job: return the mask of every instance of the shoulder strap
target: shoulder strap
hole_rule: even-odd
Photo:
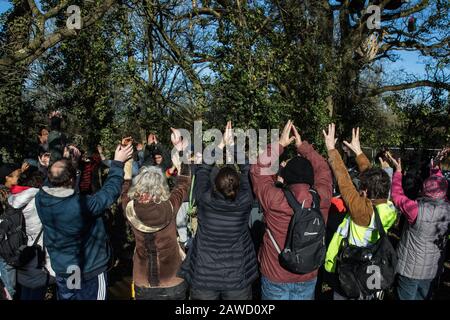
[[[375,218],[375,226],[379,233],[380,237],[380,238],[385,236],[386,234],[383,226],[381,220],[377,207],[374,204],[373,207]]]
[[[35,239],[32,246],[35,246],[39,240],[43,232],[43,227],[42,227],[39,233]]]
[[[300,203],[299,203],[292,192],[289,188],[284,188],[282,189],[290,207],[295,211],[299,211],[303,209],[304,205],[304,200],[301,206]]]
[[[285,188],[282,188],[284,194],[288,202],[289,206],[293,209],[294,209],[294,213],[302,210],[304,205],[304,200],[302,205],[298,202],[291,190],[287,187],[283,187]],[[269,237],[275,248],[279,255],[281,252],[280,248],[279,246],[275,240],[269,228],[267,226],[267,230]],[[289,234],[289,229],[288,232]]]
[[[320,209],[320,197],[318,193],[315,189],[310,189],[309,191],[313,199],[312,207],[316,209]]]
[[[275,248],[279,255],[281,252],[280,248],[277,243],[273,237],[273,235],[271,233],[269,228],[267,228],[267,230],[269,237],[271,240]]]
[[[190,189],[189,198],[189,205],[191,206],[195,205],[193,203],[193,192],[195,180],[195,175],[192,176],[192,177]]]

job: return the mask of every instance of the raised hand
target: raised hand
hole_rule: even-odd
[[[179,151],[180,151],[184,150],[187,146],[187,141],[183,139],[179,130],[180,129],[171,128],[172,133],[171,136],[171,141],[174,147]]]
[[[382,168],[383,169],[390,168],[390,166],[388,162],[383,160],[383,158],[381,157],[379,157],[379,161]]]
[[[283,146],[284,147],[286,147],[292,143],[295,139],[295,137],[291,137],[291,134],[293,123],[290,119],[286,124],[284,128],[281,136],[279,142],[279,144]]]
[[[396,172],[402,172],[401,159],[395,160],[393,156],[388,152],[387,154],[386,152],[388,159],[392,162],[396,169]]]
[[[59,111],[54,111],[50,113],[49,118],[50,119],[54,118],[52,117],[57,117],[62,118],[62,113]]]
[[[50,153],[46,153],[44,154],[39,157],[38,158],[40,164],[44,167],[48,167],[50,163]]]
[[[147,140],[147,144],[149,145],[153,144],[157,144],[157,138],[155,134],[151,133],[151,135],[150,133]]]
[[[30,165],[29,163],[25,161],[25,163],[24,161],[21,167],[21,172],[23,173],[29,169]]]
[[[226,126],[225,129],[223,137],[221,143],[217,146],[221,149],[222,149],[227,145],[231,145],[234,143],[234,139],[232,125],[231,121],[228,121]]]
[[[294,134],[296,147],[297,149],[301,146],[302,142],[301,137],[296,128],[293,124],[292,126],[292,130]]]
[[[331,150],[335,149],[335,145],[337,141],[337,138],[335,138],[335,124],[333,123],[329,125],[328,126],[328,131],[327,133],[324,129],[323,132],[324,138],[326,146],[328,151]]]
[[[231,121],[228,121],[227,124],[224,135],[223,139],[226,145],[232,145],[234,142],[233,132],[232,125]]]
[[[352,130],[352,139],[351,143],[349,143],[346,141],[344,141],[344,144],[350,149],[358,156],[358,155],[362,154],[362,150],[360,146],[360,134],[359,127],[355,129],[354,127]]]
[[[76,160],[81,156],[81,153],[78,148],[72,145],[69,145],[64,148],[63,158],[67,158],[67,159],[73,156],[73,159]]]
[[[132,144],[125,145],[121,145],[119,144],[116,149],[114,159],[116,161],[125,162],[131,158],[133,153],[133,148]]]
[[[443,149],[439,151],[435,159],[436,159],[436,162],[439,163],[445,159],[450,153],[450,147],[444,147]]]
[[[179,173],[181,170],[181,166],[182,162],[180,157],[178,153],[176,152],[174,153],[173,154],[171,159],[172,161],[173,167],[175,167],[178,171]]]

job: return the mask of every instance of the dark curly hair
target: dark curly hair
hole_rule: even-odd
[[[367,194],[368,198],[373,199],[386,199],[389,197],[389,193],[391,184],[389,176],[383,169],[377,168],[372,168],[365,171],[360,174],[360,190],[367,190]]]
[[[239,188],[240,184],[240,180],[239,175],[235,169],[231,167],[227,166],[220,169],[215,179],[215,186],[216,190],[222,194],[225,198],[231,200],[235,201]]]

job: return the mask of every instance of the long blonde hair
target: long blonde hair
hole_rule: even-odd
[[[138,176],[134,177],[132,181],[132,185],[128,192],[128,197],[133,200],[139,199],[141,195],[147,194],[152,197],[152,198],[155,203],[159,203],[162,201],[167,201],[170,196],[169,185],[168,187],[167,179],[161,169],[161,168],[153,166],[145,166],[140,169]]]

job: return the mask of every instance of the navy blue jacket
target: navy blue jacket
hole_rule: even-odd
[[[108,239],[102,217],[105,210],[115,202],[120,195],[124,177],[123,162],[112,161],[108,177],[102,189],[93,195],[84,196],[77,193],[60,197],[50,194],[55,192],[40,190],[36,197],[36,206],[38,214],[44,228],[44,245],[48,251],[53,269],[58,276],[65,277],[74,272],[67,268],[75,266],[80,268],[83,279],[88,280],[107,270],[111,254]]]
[[[240,187],[235,201],[226,200],[223,195],[215,191],[213,179],[218,173],[214,171],[215,167],[204,164],[196,168],[195,192],[198,214],[198,229],[191,246],[179,272],[179,276],[185,279],[195,289],[219,291],[229,291],[240,290],[249,286],[258,278],[258,266],[256,254],[248,226],[249,217],[253,203],[253,196],[249,178],[250,165],[240,165]]]

